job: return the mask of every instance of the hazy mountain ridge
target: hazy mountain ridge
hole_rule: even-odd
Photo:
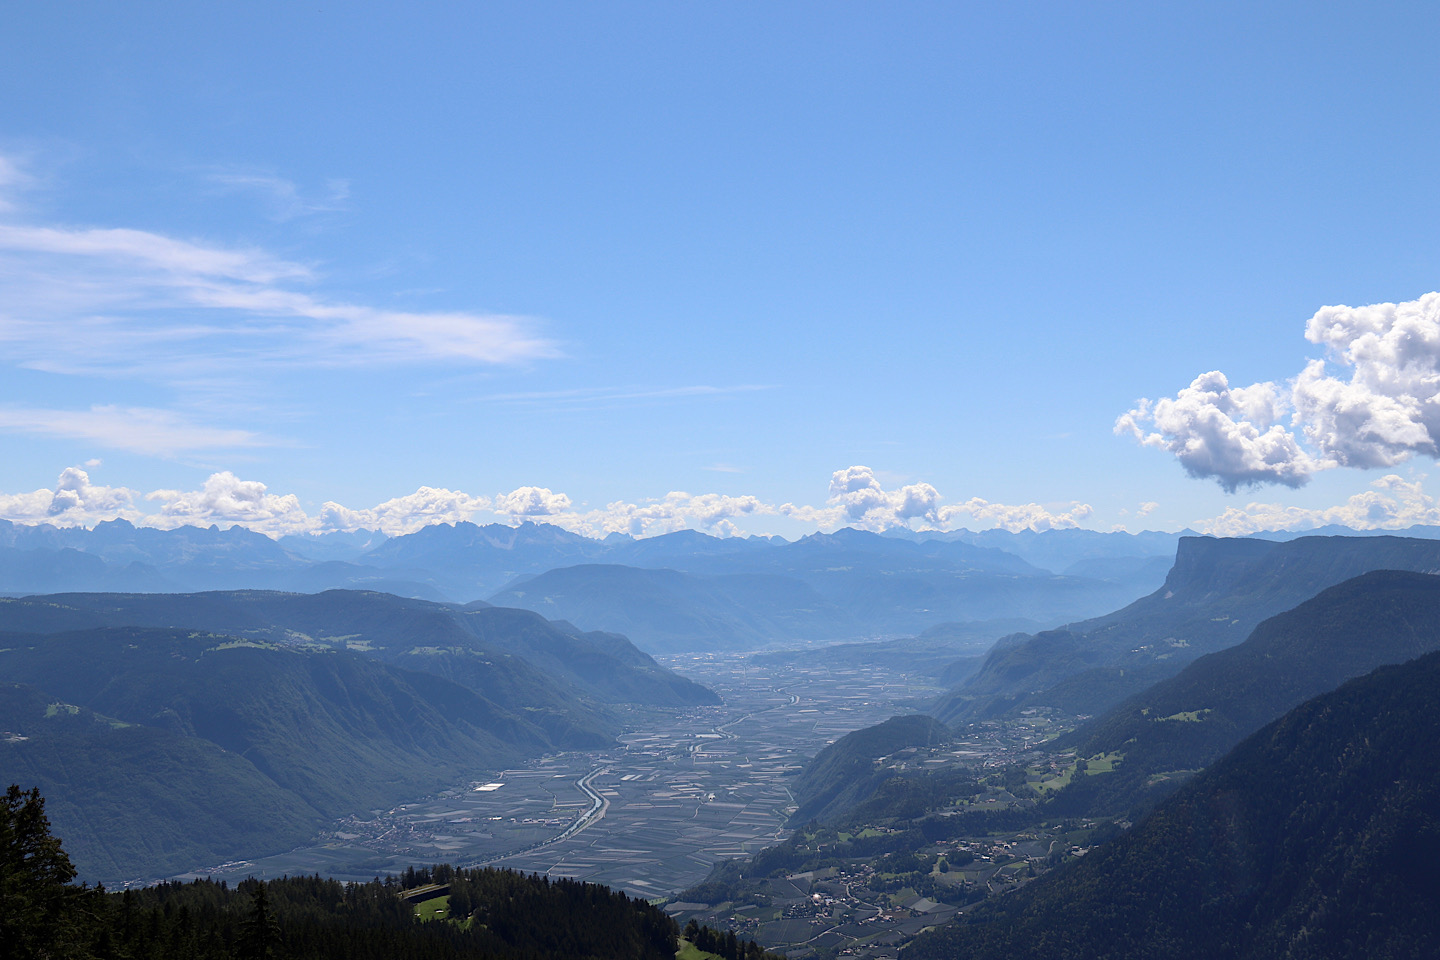
[[[944,622],[1018,618],[1053,622],[1079,610],[1107,610],[1135,595],[1135,581],[1057,576],[1010,558],[988,569],[946,556],[946,550],[923,551],[908,542],[866,534],[828,540],[807,539],[745,558],[756,573],[699,573],[597,564],[561,568],[516,581],[489,598],[492,603],[525,607],[584,626],[618,630],[653,650],[742,649],[789,640],[842,640],[879,635],[916,634]],[[881,543],[885,549],[874,554],[847,546],[857,542],[867,548]],[[738,569],[728,562],[709,569]],[[1141,581],[1147,586],[1154,573],[1145,573]]]
[[[1112,613],[995,648],[977,673],[937,704],[934,715],[948,723],[1029,706],[1058,706],[1063,699],[1068,713],[1101,713],[1130,694],[1173,674],[1197,657],[1241,642],[1260,621],[1299,604],[1329,586],[1374,569],[1440,570],[1440,541],[1379,536],[1373,537],[1308,537],[1285,542],[1250,539],[1182,538],[1173,567],[1162,588]]]
[[[690,618],[689,643],[734,647],[797,639],[840,639],[919,632],[942,621],[1021,617],[1042,621],[1064,620],[1113,608],[1152,587],[1155,576],[1143,563],[1156,546],[1151,535],[1136,536],[1127,555],[1122,534],[1106,534],[1104,556],[1116,562],[1081,576],[1061,575],[1002,549],[1010,533],[981,544],[939,535],[891,536],[846,528],[789,542],[778,537],[720,538],[689,530],[640,539],[618,534],[597,540],[542,523],[433,525],[392,539],[363,532],[273,540],[243,528],[140,529],[120,519],[87,529],[0,524],[0,592],[19,594],[108,591],[149,592],[254,589],[319,592],[329,589],[368,589],[434,600],[472,600],[522,588],[522,580],[560,569],[591,566],[672,571],[705,581],[712,589],[690,584],[662,598],[631,597],[636,624]],[[587,602],[541,611],[571,619],[584,626],[626,632],[627,619],[588,617]],[[1070,565],[1087,550],[1050,552]],[[1021,538],[1033,547],[1067,531]],[[677,649],[676,640],[657,634],[657,649]],[[649,643],[648,627],[641,625],[636,638]],[[747,623],[750,610],[764,610],[763,616]]]
[[[336,590],[312,595],[264,591],[219,591],[189,594],[64,594],[16,599],[0,598],[0,625],[9,630],[49,633],[107,626],[183,627],[285,643],[307,642],[360,650],[377,659],[395,662],[420,655],[469,659],[474,689],[503,703],[565,711],[584,709],[573,694],[600,701],[679,705],[717,702],[712,692],[663,668],[624,638],[612,634],[584,633],[567,624],[549,622],[535,613],[484,606],[465,608],[373,592]]]
[[[59,728],[46,716],[21,710],[9,720],[23,739],[11,742],[4,753],[6,773],[13,781],[23,772],[37,783],[64,784],[61,821],[83,849],[75,857],[89,878],[116,879],[177,872],[198,865],[194,857],[202,848],[222,860],[283,849],[335,817],[393,803],[559,746],[527,714],[511,712],[468,689],[430,674],[403,670],[350,651],[286,649],[265,642],[176,629],[123,627],[46,635],[22,645],[12,634],[0,659],[6,678],[26,684],[46,703],[70,704],[157,733],[145,735],[128,727],[101,739],[96,726]],[[288,811],[273,833],[263,820],[204,839],[192,833],[215,814],[202,809],[229,802],[238,792],[252,795],[244,804]],[[130,769],[121,766],[143,748],[153,755],[150,762]],[[164,846],[143,839],[152,835],[180,839]],[[77,779],[77,764],[90,772]]]

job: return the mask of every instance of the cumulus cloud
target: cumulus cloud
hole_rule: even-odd
[[[1253,502],[1242,508],[1231,507],[1217,517],[1193,525],[1198,531],[1219,536],[1241,536],[1262,531],[1301,531],[1334,524],[1360,530],[1401,530],[1414,525],[1440,525],[1440,503],[1423,492],[1421,481],[1408,481],[1397,475],[1391,474],[1374,481],[1370,490],[1351,496],[1344,504],[1317,509]]]
[[[447,489],[422,486],[413,494],[388,500],[372,508],[352,510],[332,501],[325,502],[308,532],[378,530],[391,537],[411,533],[425,526],[438,523],[455,523],[472,520],[476,515],[490,507],[489,499]]]
[[[693,528],[721,536],[743,535],[745,518],[782,516],[824,529],[848,525],[877,531],[894,528],[949,530],[962,522],[1017,531],[1073,528],[1092,514],[1090,506],[1072,501],[1059,507],[1036,504],[1007,505],[976,498],[948,505],[929,483],[914,483],[887,490],[871,467],[854,466],[833,472],[825,506],[776,505],[754,496],[672,491],[662,498],[637,501],[616,500],[596,509],[577,508],[569,495],[541,486],[523,486],[491,498],[430,486],[367,508],[353,508],[328,500],[311,516],[295,495],[272,493],[264,482],[243,479],[228,471],[213,473],[197,491],[156,490],[142,495],[126,488],[97,487],[78,466],[65,470],[56,489],[0,496],[0,519],[88,525],[121,516],[139,525],[170,529],[184,525],[240,525],[273,536],[376,529],[392,536],[411,533],[433,523],[486,522],[486,514],[512,524],[530,520],[546,522],[586,535],[602,537],[615,532],[644,537]]]
[[[938,510],[941,497],[936,489],[928,483],[910,484],[886,491],[870,466],[857,465],[835,471],[832,475],[826,507],[797,506],[789,503],[780,506],[780,512],[801,521],[814,523],[823,528],[845,524],[863,529],[882,530],[899,526],[908,526],[913,519],[929,525],[942,523]]]
[[[0,518],[25,523],[46,522],[61,526],[91,526],[101,521],[123,518],[134,521],[142,519],[142,515],[135,505],[137,494],[132,490],[122,487],[111,487],[93,484],[87,471],[75,466],[62,471],[54,488],[19,494],[0,494]]]
[[[1175,397],[1152,402],[1146,398],[1116,420],[1115,432],[1134,436],[1141,444],[1170,451],[1192,477],[1216,479],[1229,493],[1239,488],[1269,482],[1295,487],[1305,484],[1320,465],[1302,449],[1294,434],[1278,423],[1287,407],[1276,384],[1266,382],[1233,389],[1223,373],[1213,370],[1198,377]]]
[[[752,496],[732,496],[717,494],[692,495],[682,491],[672,491],[665,498],[637,503],[616,501],[599,510],[586,511],[556,521],[578,531],[599,536],[617,532],[639,537],[652,536],[684,529],[698,529],[722,536],[738,535],[744,532],[733,522],[736,518],[751,515],[774,515],[777,509]]]
[[[1304,333],[1308,341],[1324,348],[1326,358],[1310,360],[1283,388],[1269,382],[1233,389],[1218,370],[1203,374],[1173,399],[1143,400],[1116,420],[1115,431],[1174,454],[1192,476],[1214,478],[1228,491],[1269,482],[1300,487],[1317,471],[1345,466],[1366,469],[1395,466],[1415,455],[1440,458],[1440,293],[1430,293],[1414,301],[1357,306],[1324,306],[1309,319]],[[1289,427],[1280,422],[1289,413]]]
[[[227,470],[210,475],[200,491],[157,490],[145,495],[145,500],[161,503],[159,512],[145,517],[146,525],[169,529],[186,525],[207,526],[213,524],[224,526],[239,525],[273,536],[307,532],[313,527],[295,494],[282,495],[270,494],[263,482],[242,480]]]
[[[986,528],[997,527],[1013,531],[1059,529],[1077,526],[1093,512],[1089,505],[1071,501],[1059,512],[1038,504],[1009,505],[978,498],[955,504],[942,504],[943,498],[934,486],[921,482],[886,490],[870,467],[854,466],[834,472],[826,505],[822,508],[784,504],[778,509],[783,515],[824,528],[846,525],[876,531],[897,528],[948,530],[968,522]]]
[[[522,486],[506,494],[497,494],[493,507],[494,513],[506,515],[512,518],[524,518],[547,517],[565,513],[570,510],[571,500],[567,495],[554,493],[549,488],[532,486]]]
[[[1330,360],[1351,372],[1348,379],[1327,375],[1325,360],[1312,361],[1295,381],[1294,402],[1308,440],[1341,465],[1365,468],[1391,466],[1417,453],[1435,458],[1440,437],[1440,293],[1431,293],[1415,301],[1358,307],[1326,306],[1316,313],[1307,324],[1306,339],[1323,346]]]
[[[944,507],[939,511],[942,525],[948,529],[963,518],[968,518],[970,522],[986,527],[995,527],[1014,532],[1029,530],[1039,532],[1050,530],[1076,528],[1093,514],[1091,505],[1073,501],[1060,510],[1054,511],[1040,504],[1008,505],[990,502],[980,498],[973,498],[966,502]]]

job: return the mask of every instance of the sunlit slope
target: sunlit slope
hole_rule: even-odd
[[[1146,795],[1147,786],[1164,774],[1207,766],[1246,736],[1298,704],[1382,665],[1398,663],[1440,648],[1440,576],[1397,571],[1375,571],[1330,588],[1293,609],[1262,622],[1243,644],[1198,659],[1179,674],[1133,697],[1070,736],[1061,745],[1074,744],[1085,757],[1106,753],[1125,755],[1112,774],[1076,779],[1057,799],[1057,806],[1078,810],[1121,809]]]
[[[1304,704],[1255,734],[1161,805],[1132,831],[1067,866],[976,912],[973,920],[920,936],[903,955],[911,960],[938,958],[1081,960],[1166,957],[1176,960],[1287,958],[1415,958],[1440,953],[1440,917],[1432,898],[1440,882],[1440,717],[1440,652],[1403,665],[1385,667]]]

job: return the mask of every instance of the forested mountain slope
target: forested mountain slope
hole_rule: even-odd
[[[1243,644],[1198,659],[1180,673],[1134,696],[1057,743],[1059,748],[1074,744],[1081,756],[1124,755],[1111,775],[1076,778],[1054,801],[1064,811],[1121,810],[1145,796],[1148,786],[1172,771],[1194,770],[1207,766],[1245,737],[1298,704],[1384,664],[1398,663],[1440,648],[1440,576],[1396,571],[1375,571],[1334,586],[1295,608],[1262,622]]]
[[[885,775],[884,770],[877,770],[880,761],[906,748],[918,746],[933,746],[949,742],[953,737],[952,732],[933,718],[922,715],[895,716],[880,724],[852,732],[825,747],[809,762],[796,780],[791,790],[799,807],[790,819],[791,824],[803,824],[813,820],[825,821],[832,813],[853,807],[874,793]]]
[[[1403,665],[1384,667],[1304,704],[1256,733],[1162,804],[1130,832],[1028,886],[977,911],[973,918],[919,937],[902,955],[909,960],[936,958],[1087,960],[1165,957],[1180,960],[1287,958],[1417,958],[1440,953],[1440,917],[1432,898],[1440,884],[1440,710],[1440,652]]]
[[[493,608],[485,604],[461,607],[367,591],[334,590],[312,595],[271,591],[222,591],[188,594],[64,594],[0,600],[0,630],[41,633],[109,626],[183,627],[290,644],[314,644],[354,650],[385,661],[445,675],[515,709],[535,707],[563,712],[581,710],[576,694],[601,703],[630,702],[667,706],[719,702],[711,691],[664,668],[619,635],[583,632],[566,623],[550,622],[531,612]],[[594,718],[582,717],[577,722],[594,725]]]
[[[533,711],[511,711],[460,685],[429,674],[406,671],[348,651],[283,648],[267,642],[179,630],[127,627],[33,637],[7,636],[0,661],[6,679],[28,685],[11,691],[6,743],[0,743],[0,776],[45,786],[56,799],[57,822],[74,840],[77,861],[86,877],[109,880],[178,872],[198,865],[196,850],[214,850],[222,860],[285,849],[337,816],[383,807],[558,747]],[[239,807],[248,830],[202,836],[203,825],[248,790],[256,799]],[[285,812],[272,826],[243,814],[259,803]],[[569,746],[604,746],[609,738],[598,732],[576,733]],[[89,716],[91,712],[132,727],[70,721],[65,715]],[[149,750],[152,760],[135,766],[135,756]],[[174,842],[152,843],[150,838],[180,838]]]

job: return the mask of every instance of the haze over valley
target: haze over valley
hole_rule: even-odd
[[[99,4],[16,4],[0,33],[0,907],[0,954],[25,960],[990,960],[1408,960],[1440,956],[1440,478],[1440,301],[1434,62],[1440,22],[1422,5],[714,4]]]

